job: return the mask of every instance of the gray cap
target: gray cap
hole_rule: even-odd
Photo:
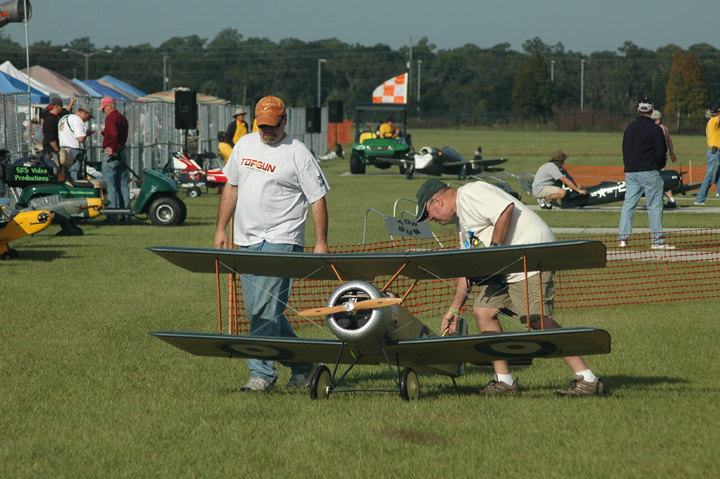
[[[418,209],[418,213],[414,221],[423,221],[428,217],[426,209],[427,203],[437,192],[447,187],[447,184],[435,178],[431,178],[424,183],[417,191]]]
[[[655,120],[660,119],[662,118],[662,114],[660,111],[656,110],[655,109],[651,115],[651,119]]]
[[[558,151],[555,151],[552,157],[551,161],[557,162],[558,161],[562,161],[568,158],[568,156],[562,151],[560,150],[556,150]]]

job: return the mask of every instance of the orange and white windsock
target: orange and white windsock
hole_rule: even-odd
[[[376,88],[373,93],[373,103],[401,103],[403,104],[407,102],[407,73],[389,79]]]

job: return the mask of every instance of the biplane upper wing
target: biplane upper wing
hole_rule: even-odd
[[[610,335],[604,330],[593,328],[564,328],[552,330],[512,332],[463,336],[431,337],[406,340],[387,341],[385,345],[388,355],[397,358],[399,364],[430,372],[452,375],[453,368],[443,366],[507,359],[551,358],[580,355],[606,354],[610,352]],[[332,364],[350,364],[356,361],[360,364],[378,364],[386,361],[380,350],[357,358],[352,352],[350,347],[342,347],[343,341],[302,338],[286,338],[163,331],[150,334],[193,355],[232,358],[251,358],[278,361],[317,362]]]
[[[606,267],[606,249],[602,241],[574,240],[548,243],[473,249],[394,253],[346,253],[336,254],[286,253],[238,250],[224,250],[159,246],[148,249],[176,265],[192,272],[213,273],[234,273],[322,280],[337,279],[334,269],[342,276],[351,279],[370,281],[379,276],[392,275],[400,271],[401,275],[414,279],[422,277],[426,279],[445,279],[469,276],[485,276],[523,272],[525,264],[528,271],[542,270],[549,271]]]

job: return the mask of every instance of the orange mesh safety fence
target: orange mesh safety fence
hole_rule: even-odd
[[[593,186],[602,181],[625,181],[624,166],[594,166],[572,165],[564,165],[564,167],[573,179],[575,179],[580,186],[585,187]],[[668,163],[667,168],[683,172],[684,184],[703,182],[707,167],[693,166],[692,161],[690,164],[683,167],[677,163]],[[715,184],[709,189],[716,190]]]
[[[670,302],[720,298],[720,288],[716,280],[720,275],[720,228],[666,232],[666,243],[677,248],[671,251],[651,250],[650,233],[631,235],[629,248],[618,249],[617,234],[591,235],[563,235],[559,240],[588,239],[602,241],[607,247],[607,268],[560,271],[556,276],[556,291],[555,308],[559,310],[578,308]],[[442,315],[449,305],[454,295],[456,280],[422,279],[416,286],[402,305],[417,316],[431,312]],[[340,282],[296,279],[294,283],[286,312],[288,319],[294,326],[309,325],[311,321],[298,316],[297,312],[325,305],[328,297]],[[403,252],[417,250],[437,250],[458,248],[458,243],[456,234],[447,234],[434,239],[406,239],[367,244],[330,247],[330,253],[358,253]],[[237,308],[238,327],[229,329],[235,333],[247,333],[249,325],[244,313],[239,275],[235,282],[235,295],[230,287],[229,298]],[[402,296],[416,281],[401,276],[396,279],[388,290]],[[377,278],[372,283],[380,289],[390,280],[390,276]],[[472,300],[468,300],[464,309],[471,311]],[[476,297],[480,290],[474,289],[471,296]]]
[[[341,123],[332,123],[328,124],[328,150],[333,149],[335,145],[344,145],[352,142],[352,132],[353,122],[350,120],[346,120]]]

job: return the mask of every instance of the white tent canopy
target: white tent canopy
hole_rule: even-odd
[[[30,77],[29,80],[30,86],[35,89],[44,93],[50,97],[59,97],[66,101],[70,98],[66,95],[61,93],[45,84],[38,81]],[[6,61],[0,65],[0,71],[28,85],[28,76],[13,66],[10,61]]]

